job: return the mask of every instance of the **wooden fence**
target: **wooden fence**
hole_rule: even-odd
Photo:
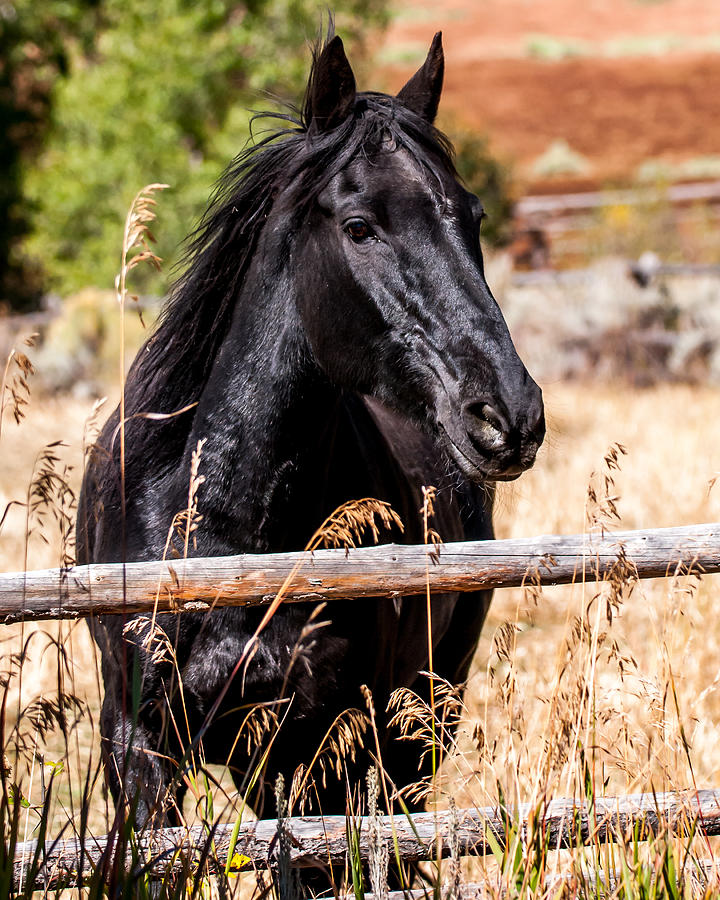
[[[0,575],[0,622],[158,611],[181,611],[270,603],[281,590],[286,602],[411,595],[432,591],[470,591],[527,584],[544,585],[605,579],[633,579],[720,572],[720,523],[689,527],[447,544],[439,547],[387,545],[358,549],[115,564]],[[550,847],[572,847],[582,843],[618,840],[631,829],[645,839],[666,829],[720,835],[720,790],[596,799],[592,810],[583,801],[555,800],[540,808],[459,810],[452,825],[446,812],[380,819],[382,835],[397,842],[404,860],[415,861],[450,855],[453,844],[460,855],[487,855],[493,841],[503,846],[508,818],[524,830],[531,819],[546,833]],[[239,870],[271,866],[277,852],[279,827],[285,830],[291,866],[302,867],[345,861],[348,851],[346,817],[306,817],[241,824],[235,851]],[[114,855],[113,838],[99,837],[80,842],[76,839],[21,843],[15,849],[15,885],[26,885],[29,876],[37,889],[51,889],[77,883]],[[225,867],[233,826],[219,824],[209,836],[206,828],[168,828],[137,836],[137,850],[158,877],[200,858],[216,869]],[[365,861],[369,852],[368,819],[357,819],[360,853]]]
[[[378,817],[380,839],[393,847],[396,841],[401,857],[408,862],[446,858],[454,852],[461,856],[491,854],[493,846],[504,848],[508,837],[508,820],[522,839],[527,839],[529,828],[540,829],[550,850],[633,839],[646,840],[661,833],[720,835],[720,791],[695,791],[682,793],[641,794],[614,798],[597,798],[591,808],[583,801],[558,799],[538,808],[524,804],[516,809],[489,808],[420,813],[410,816]],[[370,853],[369,819],[365,817],[349,821],[345,816],[315,816],[241,823],[233,850],[234,871],[265,869],[277,862],[278,852],[288,852],[290,867],[303,868],[345,863],[348,855],[348,829],[356,831],[360,858],[367,863]],[[234,824],[218,824],[208,833],[206,826],[168,828],[136,836],[136,850],[141,859],[150,861],[149,874],[167,878],[172,872],[195,868],[203,860],[211,873],[225,870]],[[79,884],[84,874],[96,870],[114,850],[112,839],[90,837],[82,844],[76,839],[47,841],[42,849],[42,864],[33,876],[35,889],[44,890]],[[29,865],[37,850],[36,840],[15,846],[15,885],[26,884]],[[278,836],[280,831],[283,835],[282,848]]]
[[[654,578],[685,572],[712,573],[720,572],[720,523],[686,527],[475,542],[450,543],[439,546],[390,544],[358,549],[204,558],[99,565],[0,575],[0,623],[49,619],[70,619],[97,615],[206,610],[212,607],[267,605],[282,589],[285,602],[315,601],[424,594],[428,583],[432,591],[472,591],[529,584],[550,585],[607,578]]]
[[[521,198],[517,203],[515,209],[517,215],[527,218],[542,215],[550,215],[572,211],[587,211],[609,206],[633,206],[667,202],[678,205],[691,205],[699,203],[711,203],[720,204],[720,181],[673,184],[663,190],[653,188],[578,192],[569,194],[533,195]]]

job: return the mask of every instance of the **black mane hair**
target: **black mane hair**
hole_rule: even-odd
[[[245,148],[222,175],[201,222],[189,239],[184,273],[174,285],[157,325],[130,370],[126,385],[126,413],[132,433],[126,464],[150,458],[170,442],[174,447],[183,432],[190,433],[193,417],[192,409],[151,426],[141,420],[144,413],[170,414],[197,402],[207,381],[219,346],[225,338],[241,287],[265,221],[278,194],[291,188],[290,206],[299,222],[332,177],[360,154],[371,156],[383,145],[406,149],[419,165],[431,172],[441,189],[440,171],[454,175],[453,148],[447,137],[395,98],[379,92],[358,92],[353,111],[338,127],[326,132],[312,133],[309,104],[306,99],[302,113],[259,113],[252,119],[276,122],[279,126]],[[309,97],[315,75],[318,53],[316,48],[308,86]]]

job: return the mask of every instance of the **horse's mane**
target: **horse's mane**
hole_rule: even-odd
[[[130,369],[126,386],[126,415],[141,418],[143,413],[172,413],[197,401],[208,379],[216,354],[228,331],[233,310],[268,213],[281,190],[291,189],[290,206],[299,216],[307,212],[330,179],[360,154],[371,155],[384,145],[403,147],[442,187],[441,171],[454,173],[453,150],[447,138],[395,98],[376,92],[358,93],[353,113],[340,125],[328,132],[312,133],[308,98],[301,112],[257,114],[252,121],[269,121],[277,126],[241,152],[221,178],[196,231],[190,236],[184,260],[185,271],[175,284],[154,331]],[[135,419],[128,458],[147,459],[151,445],[157,449],[171,436],[176,447],[179,433],[190,431],[193,411],[148,427]],[[316,46],[307,97],[312,90],[319,50]]]

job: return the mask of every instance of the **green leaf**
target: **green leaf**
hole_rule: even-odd
[[[24,809],[30,808],[30,804],[29,799],[25,798],[18,786],[12,784],[10,788],[9,800],[10,804],[17,804]]]
[[[125,211],[136,191],[151,180],[173,184],[173,192],[163,197],[159,212],[158,255],[166,261],[163,273],[135,270],[133,288],[144,293],[163,293],[185,236],[194,228],[219,175],[249,138],[249,108],[269,107],[268,97],[276,96],[297,104],[303,94],[310,62],[306,39],[317,30],[321,16],[316,0],[257,0],[240,8],[231,0],[191,5],[184,0],[167,0],[161,5],[146,4],[145,0],[103,0],[101,19],[91,28],[88,45],[78,44],[71,28],[61,40],[67,59],[67,73],[55,77],[42,154],[22,165],[23,208],[29,210],[31,233],[23,239],[24,250],[44,263],[50,284],[63,295],[87,286],[113,287]],[[385,21],[387,0],[338,0],[333,4],[339,29],[351,44],[362,32]],[[37,13],[29,40],[45,19]]]

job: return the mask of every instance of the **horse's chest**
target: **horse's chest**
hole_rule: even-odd
[[[336,601],[316,616],[310,605],[298,604],[285,608],[268,624],[251,653],[244,652],[256,624],[239,610],[227,613],[201,632],[191,645],[182,673],[185,692],[194,698],[199,713],[205,714],[222,691],[225,695],[224,708],[236,709],[259,703],[292,702],[293,718],[334,717],[345,708],[362,704],[361,685],[368,685],[382,705],[394,689],[412,686],[418,672],[428,667],[428,639],[436,643],[447,630],[457,595],[440,595],[432,599],[431,621],[428,629],[426,600],[422,597],[407,597],[395,604],[392,599]]]

